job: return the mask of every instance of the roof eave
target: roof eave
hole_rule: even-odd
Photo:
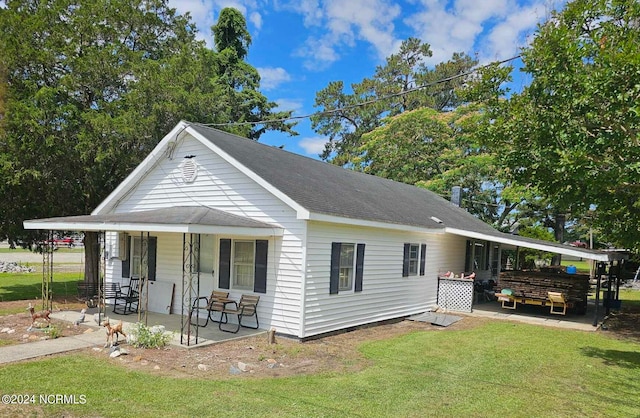
[[[308,217],[304,218],[305,220],[312,221],[324,222],[354,226],[388,229],[392,230],[407,231],[422,233],[437,234],[442,234],[445,232],[444,228],[436,226],[429,228],[412,225],[399,224],[361,219],[351,218],[313,212],[309,212]]]
[[[212,225],[182,224],[175,224],[108,222],[82,222],[46,220],[32,220],[23,222],[25,229],[38,230],[81,231],[129,231],[152,232],[177,233],[211,234],[260,237],[282,236],[284,232],[283,228],[277,227],[265,228],[259,227],[220,226]]]
[[[550,245],[543,242],[537,243],[518,239],[518,236],[514,236],[506,234],[502,234],[496,231],[496,234],[488,234],[477,232],[446,227],[444,232],[471,238],[480,239],[519,247],[523,247],[560,254],[579,257],[597,261],[611,261],[625,258],[623,254],[608,252],[594,252],[594,250],[584,250],[574,247],[561,247],[557,245]]]

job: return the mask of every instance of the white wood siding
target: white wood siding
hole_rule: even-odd
[[[261,294],[258,309],[261,328],[275,327],[280,332],[295,335],[299,335],[302,270],[302,245],[305,227],[304,221],[296,220],[296,212],[204,145],[190,136],[186,136],[175,149],[173,159],[164,156],[115,207],[114,212],[120,213],[178,206],[194,206],[201,205],[280,226],[285,230],[283,237],[269,239],[267,293]],[[182,234],[158,234],[157,280],[175,282],[177,287],[172,312],[179,313],[182,270]],[[194,155],[198,166],[197,178],[191,184],[182,181],[182,162],[186,155]],[[119,260],[114,260],[109,268],[111,277],[118,281],[120,272],[116,265]],[[211,290],[211,283],[205,286],[201,280],[201,294],[208,296]],[[235,238],[239,237],[216,235],[216,250],[220,238]],[[231,290],[231,297],[239,298],[242,293]],[[216,253],[216,270],[218,261]]]
[[[439,270],[457,266],[448,259],[455,260],[456,254],[448,254],[459,240],[447,239],[443,234],[426,234],[367,228],[352,227],[318,222],[308,222],[308,230],[306,267],[307,277],[305,298],[304,331],[303,338],[348,327],[424,312],[436,304],[437,294],[437,278]],[[333,295],[329,294],[331,247],[331,242],[356,243],[365,243],[365,252],[363,270],[363,292],[341,292]],[[425,275],[402,277],[404,243],[427,244],[425,271]],[[462,260],[464,264],[464,240],[462,240]]]
[[[466,245],[467,238],[451,234],[444,234],[442,235],[438,235],[438,241],[439,245],[435,248],[435,252],[434,256],[438,274],[443,274],[448,271],[453,272],[458,275],[464,272],[465,265]]]

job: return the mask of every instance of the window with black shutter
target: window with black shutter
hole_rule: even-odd
[[[220,239],[219,264],[218,268],[219,274],[219,288],[226,289],[231,289],[243,291],[252,291],[258,293],[267,293],[267,271],[268,249],[268,240],[242,240]]]
[[[416,276],[418,275],[425,276],[426,257],[426,244],[405,243],[403,249],[403,264],[402,275],[403,277]]]
[[[361,292],[363,287],[364,258],[365,244],[344,243],[334,242],[331,248],[330,281],[329,290],[330,294],[336,294],[342,291],[348,291]]]

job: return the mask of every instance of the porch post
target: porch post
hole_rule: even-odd
[[[622,268],[625,262],[625,260],[621,259],[617,261],[616,282],[616,296],[615,300],[618,301],[620,300],[620,288],[621,280]]]
[[[54,250],[53,231],[49,230],[42,249],[43,260],[41,293],[42,301],[42,310],[52,310],[52,295],[53,273],[53,254]]]
[[[138,286],[137,290],[139,299],[138,304],[138,322],[142,322],[142,313],[144,309],[144,324],[147,325],[148,319],[147,311],[148,305],[148,262],[149,232],[145,233],[141,231],[141,247],[140,266]]]
[[[601,286],[601,277],[604,271],[604,262],[599,262],[598,265],[596,274],[597,278],[596,280],[595,307],[595,314],[592,326],[597,326],[598,322],[599,312],[600,290]]]
[[[605,307],[605,316],[609,315],[610,313],[610,308],[612,299],[613,301],[611,290],[613,275],[613,261],[610,261],[609,266],[607,285],[607,296],[608,297],[604,298],[606,306]]]
[[[199,293],[199,288],[200,280],[199,271],[200,235],[191,233],[187,235],[186,232],[183,236],[183,268],[181,310],[182,314],[181,321],[181,344],[189,346],[191,342],[192,335],[195,339],[195,344],[198,344],[198,325],[192,323],[191,310],[193,306],[193,302],[197,300]],[[198,310],[195,314],[198,315]],[[196,318],[196,324],[198,319]]]
[[[99,255],[101,262],[97,263],[98,269],[97,273],[98,285],[98,325],[100,325],[106,316],[106,303],[104,291],[105,285],[106,263],[106,231],[98,231],[98,241]]]

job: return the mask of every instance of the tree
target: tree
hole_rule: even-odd
[[[438,65],[432,70],[425,64],[425,60],[432,55],[429,45],[415,38],[409,38],[402,43],[399,52],[388,57],[384,65],[377,67],[373,76],[351,86],[352,93],[345,92],[343,81],[333,81],[325,88],[316,93],[315,106],[321,111],[312,117],[312,126],[319,134],[327,136],[329,140],[321,157],[335,164],[361,170],[368,164],[362,157],[360,149],[362,135],[380,126],[384,117],[396,115],[423,107],[429,107],[437,110],[452,109],[462,103],[456,91],[465,81],[465,77],[455,78],[448,82],[436,83],[437,81],[457,75],[464,74],[477,62],[464,54],[454,54],[452,60]]]
[[[524,71],[532,77],[531,86],[491,109],[492,125],[489,129],[492,146],[505,149],[500,155],[500,162],[508,168],[513,179],[521,184],[531,184],[545,197],[552,201],[558,213],[578,217],[594,209],[593,225],[599,228],[609,241],[628,248],[640,249],[637,231],[640,224],[640,134],[640,72],[640,3],[634,0],[577,0],[568,3],[563,11],[554,14],[550,21],[539,28],[534,42],[523,51]]]
[[[231,8],[224,8],[221,12],[217,23],[212,28],[216,53],[211,52],[213,65],[213,76],[210,82],[220,89],[224,98],[224,105],[218,117],[222,122],[233,121],[235,125],[224,127],[227,131],[256,140],[267,130],[279,130],[293,135],[297,134],[292,129],[294,124],[284,121],[292,115],[291,111],[273,112],[277,104],[268,100],[263,94],[259,92],[260,78],[258,71],[245,61],[251,41],[251,37],[246,27],[246,21],[244,17],[238,10]],[[261,122],[271,120],[273,122]]]
[[[371,174],[427,188],[442,196],[449,196],[453,186],[460,186],[465,197],[461,203],[464,208],[484,221],[500,228],[509,228],[505,224],[507,218],[524,200],[520,198],[508,199],[514,188],[503,179],[503,172],[496,164],[496,157],[491,150],[479,144],[475,133],[486,115],[479,104],[460,106],[454,111],[441,112],[428,108],[418,109],[385,119],[382,126],[362,136],[362,158],[367,161],[364,171]]]
[[[167,6],[167,0],[98,0],[73,3],[63,0],[9,0],[0,12],[0,70],[0,102],[4,107],[4,116],[0,122],[0,195],[0,239],[19,240],[26,243],[43,238],[36,233],[23,230],[22,221],[28,219],[88,213],[102,201],[180,119],[216,124],[287,116],[290,112],[271,112],[275,105],[259,93],[259,78],[256,71],[240,58],[230,61],[224,56],[227,49],[217,52],[208,50],[203,43],[195,40],[196,31],[188,16],[181,16]],[[253,124],[246,128],[228,127],[256,140],[267,129],[291,130],[291,124],[276,122],[264,124]],[[97,252],[86,256],[89,270],[97,260]],[[87,234],[88,245],[98,242],[95,235]],[[237,45],[229,37],[218,45]]]

